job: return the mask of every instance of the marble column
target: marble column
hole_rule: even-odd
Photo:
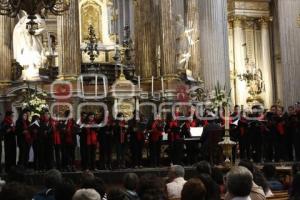
[[[141,76],[142,81],[151,79],[151,76],[156,76],[156,68],[157,58],[156,56],[157,52],[156,44],[159,39],[158,34],[158,27],[159,27],[157,14],[158,12],[158,8],[154,1],[152,0],[145,1],[141,0],[137,0],[135,3],[135,18],[134,33],[135,37],[136,69],[137,74]]]
[[[261,48],[262,54],[262,65],[261,67],[263,78],[265,85],[265,91],[264,95],[265,103],[266,108],[270,108],[270,106],[274,103],[273,96],[273,90],[274,92],[273,83],[273,78],[271,60],[270,43],[269,24],[269,18],[265,18],[260,20],[261,26],[261,42],[262,50]]]
[[[225,85],[229,90],[230,84],[230,77],[229,79],[230,72],[229,68],[228,45],[227,20],[227,0],[199,0],[200,5],[200,25],[201,29],[200,40],[201,65],[203,68],[203,73],[205,85],[207,89],[211,90],[215,87],[218,81],[221,85]]]
[[[193,76],[197,79],[198,77],[202,79],[203,79],[203,74],[201,68],[201,62],[199,58],[200,56],[200,45],[199,41],[200,33],[200,12],[199,14],[200,5],[198,0],[187,0],[186,2],[185,0],[186,14],[186,23],[187,29],[191,29],[193,30],[191,35],[194,43],[191,48],[190,53],[191,53],[191,57],[189,61],[189,68],[192,72]]]
[[[233,26],[234,54],[234,65],[235,71],[237,75],[242,74],[246,72],[246,65],[245,61],[246,57],[245,34],[245,31],[243,27],[243,20],[239,17],[235,17],[233,20]],[[236,80],[236,104],[241,105],[246,105],[246,100],[247,96],[249,96],[247,87],[245,81],[241,81],[238,77]]]
[[[160,23],[161,29],[160,27],[161,51],[161,75],[165,77],[170,80],[174,79],[174,78],[178,77],[178,71],[176,61],[176,45],[178,45],[176,39],[176,19],[180,14],[183,19],[184,15],[184,1],[180,0],[160,0],[160,16],[161,20]]]
[[[278,0],[274,2],[277,4],[278,14],[279,31],[280,39],[282,70],[282,85],[283,95],[282,104],[286,107],[290,105],[294,105],[298,101],[300,100],[300,92],[299,88],[300,84],[300,58],[299,54],[300,50],[300,29],[298,25],[297,20],[299,16],[300,8],[300,0]]]
[[[65,12],[62,16],[58,16],[58,40],[60,49],[59,54],[59,78],[64,79],[75,79],[80,74],[81,64],[80,40],[79,14],[79,4],[78,0],[70,0],[70,6],[69,10]]]
[[[0,80],[0,86],[4,86],[10,84],[11,80],[12,59],[13,58],[12,51],[12,39],[13,41],[11,29],[12,31],[12,23],[11,18],[10,18],[6,16],[0,15],[0,51],[1,61]]]

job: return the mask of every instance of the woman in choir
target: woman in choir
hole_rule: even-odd
[[[32,140],[32,145],[34,156],[34,166],[35,170],[44,170],[44,139],[40,123],[40,117],[37,115],[33,115],[32,118],[30,125],[30,129]]]
[[[28,167],[29,153],[32,142],[31,134],[30,133],[29,128],[30,122],[29,122],[27,110],[23,110],[18,119],[16,122],[16,132],[19,149],[19,160],[18,165],[20,165],[22,167]]]
[[[49,121],[51,121],[52,133],[52,138],[53,140],[55,160],[56,168],[60,170],[62,166],[61,157],[61,146],[62,142],[61,141],[61,137],[60,126],[59,121],[53,118]]]
[[[86,161],[87,161],[86,156],[86,136],[83,131],[84,123],[85,120],[87,116],[87,113],[83,111],[82,113],[81,111],[80,120],[79,118],[76,124],[77,126],[77,134],[78,134],[80,139],[79,140],[80,151],[81,161],[81,165],[82,169],[86,169],[87,164]]]
[[[54,166],[54,151],[53,132],[51,121],[51,117],[49,111],[45,111],[42,116],[41,119],[41,127],[42,133],[44,137],[44,147],[45,151],[44,151],[45,165],[45,169],[48,170],[53,168]]]
[[[96,126],[95,115],[93,112],[89,112],[91,113],[88,113],[84,123],[83,133],[86,137],[86,145],[85,143],[86,149],[86,154],[84,163],[87,165],[82,167],[85,169],[95,170],[96,151],[97,145],[97,133]]]
[[[100,159],[101,163],[100,168],[104,169],[108,169],[111,170],[112,168],[112,155],[113,135],[113,121],[111,117],[111,116],[102,114],[101,118],[100,119],[100,125],[101,125],[99,129],[98,138],[100,155]],[[104,118],[107,117],[107,119]]]
[[[8,172],[9,172],[12,167],[16,165],[16,146],[15,129],[15,125],[13,122],[13,112],[11,111],[7,111],[5,115],[4,119],[2,122],[2,129],[4,136],[4,142],[5,162],[5,171]]]
[[[156,167],[160,165],[161,144],[161,142],[163,131],[163,122],[161,119],[160,115],[158,114],[153,122],[151,126],[151,130],[149,138],[150,159],[150,163],[152,167]]]

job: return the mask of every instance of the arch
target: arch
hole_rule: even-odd
[[[14,87],[9,88],[6,92],[6,94],[5,92],[6,96],[10,96],[17,92],[17,91],[25,89],[37,90],[38,93],[39,91],[39,93],[44,91],[43,89],[37,86],[31,85],[29,85],[25,83],[24,84]]]

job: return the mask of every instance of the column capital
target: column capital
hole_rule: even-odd
[[[228,21],[233,23],[233,27],[235,28],[238,27],[242,27],[244,22],[247,18],[246,16],[230,16],[228,19]]]
[[[267,27],[269,24],[273,19],[274,18],[267,16],[263,16],[265,17],[261,17],[257,20],[261,26],[262,27]]]

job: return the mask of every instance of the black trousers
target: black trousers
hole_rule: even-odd
[[[29,154],[31,145],[32,144],[28,144],[23,138],[19,138],[18,145],[19,143],[19,163],[18,163],[19,165],[24,167],[28,167]]]
[[[240,154],[240,158],[243,159],[249,159],[250,161],[250,138],[246,135],[242,135],[244,136],[240,136],[239,140]]]
[[[199,152],[198,145],[199,144],[195,141],[190,141],[186,143],[187,155],[187,164],[190,165],[191,165],[197,162],[197,156]]]
[[[160,161],[161,147],[161,142],[159,141],[155,142],[151,142],[149,143],[150,155],[150,165],[154,167],[156,167],[160,165]]]
[[[110,169],[112,162],[112,139],[111,135],[105,135],[99,139],[99,143],[100,161],[99,166],[100,168],[104,168],[109,167]]]
[[[120,144],[122,143],[118,142],[116,143],[116,147],[117,161],[118,167],[124,167],[125,165],[125,160],[126,148],[126,144],[124,143]]]
[[[14,135],[9,135],[5,136],[4,140],[5,158],[5,168],[6,172],[9,172],[11,168],[12,167],[16,165],[16,140]]]
[[[88,166],[87,159],[87,150],[86,137],[84,135],[80,135],[80,148],[81,162],[81,166],[83,170],[87,169],[87,164]]]
[[[95,145],[87,145],[87,153],[86,151],[87,155],[86,154],[87,161],[87,165],[88,169],[93,170],[95,169],[96,154],[96,150],[97,146]]]
[[[48,138],[50,139],[46,139],[45,144],[45,149],[44,153],[45,159],[45,168],[48,170],[53,168],[54,166],[54,145],[52,139],[53,138]]]
[[[132,159],[132,165],[133,167],[137,166],[141,166],[142,164],[142,154],[144,143],[144,141],[142,141],[134,140],[130,142],[130,148]]]
[[[63,168],[65,168],[73,166],[75,158],[75,145],[71,144],[64,144],[63,147],[62,154],[62,158]]]
[[[55,158],[56,167],[57,169],[61,169],[62,165],[61,156],[61,145],[59,144],[54,144]]]
[[[183,160],[183,152],[184,148],[182,147],[184,147],[182,142],[180,141],[172,141],[174,142],[170,143],[169,148],[170,146],[170,151],[171,159],[170,159],[173,164],[181,164]]]

